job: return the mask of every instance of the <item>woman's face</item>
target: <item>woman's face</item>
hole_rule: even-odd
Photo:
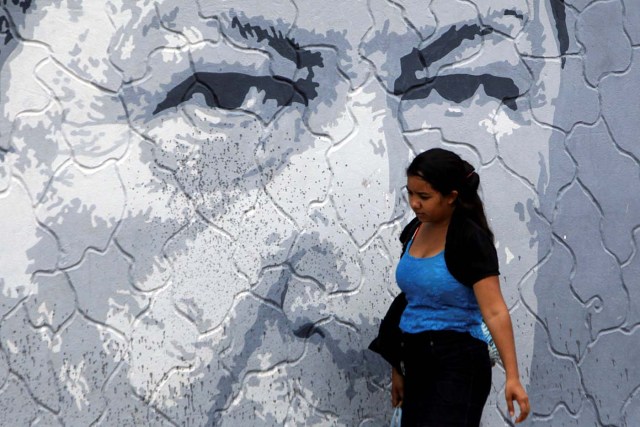
[[[455,199],[458,193],[454,190],[446,196],[433,188],[429,182],[417,176],[409,176],[407,179],[407,189],[410,207],[422,223],[442,224],[448,223],[453,212]]]

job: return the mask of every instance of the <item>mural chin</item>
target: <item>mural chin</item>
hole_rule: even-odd
[[[515,314],[522,372],[541,371],[541,366],[571,357],[561,368],[578,395],[595,380],[578,381],[578,363],[587,344],[569,344],[573,331],[554,324],[549,302],[562,297],[580,321],[579,337],[594,339],[586,325],[587,302],[598,294],[608,318],[596,324],[616,328],[624,323],[611,314],[614,301],[600,287],[561,281],[563,292],[538,282],[572,274],[565,264],[580,260],[581,277],[588,282],[588,259],[563,212],[568,201],[609,200],[593,179],[575,177],[591,166],[576,142],[563,143],[578,122],[586,126],[598,122],[598,89],[584,80],[582,61],[587,61],[591,77],[624,70],[597,70],[598,63],[583,52],[573,33],[579,6],[565,7],[564,1],[430,1],[428,8],[418,2],[329,2],[161,2],[141,4],[82,2],[74,7],[46,2],[4,2],[0,14],[0,211],[5,213],[4,236],[18,245],[0,244],[0,265],[0,387],[0,406],[52,410],[66,423],[120,422],[233,425],[360,424],[366,420],[383,423],[388,416],[385,366],[365,349],[395,289],[390,271],[398,254],[397,233],[412,214],[402,196],[407,162],[418,152],[440,145],[469,159],[482,177],[482,190],[498,246],[505,297]],[[630,157],[619,161],[613,140],[601,154],[633,177]],[[544,404],[567,402],[573,415],[581,402],[560,392]],[[505,423],[499,407],[486,410],[487,426]],[[634,257],[628,256],[591,264],[617,267]],[[575,222],[593,225],[602,209]],[[616,239],[631,241],[626,230],[612,232]],[[54,404],[39,397],[47,394],[60,397]],[[617,41],[623,24],[611,26]],[[32,420],[26,411],[10,419]],[[624,11],[597,5],[613,15]],[[530,386],[543,388],[537,376]]]

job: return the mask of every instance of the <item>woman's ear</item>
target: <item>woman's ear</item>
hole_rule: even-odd
[[[459,194],[457,190],[454,190],[446,196],[447,202],[447,204],[452,205],[454,204],[457,199],[458,195]]]

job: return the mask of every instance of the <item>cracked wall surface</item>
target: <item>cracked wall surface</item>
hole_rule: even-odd
[[[398,233],[411,216],[403,192],[405,167],[415,154],[434,146],[458,152],[477,168],[500,259],[502,288],[513,317],[521,373],[533,405],[529,426],[640,426],[640,140],[640,2],[633,0],[533,0],[205,1],[0,1],[0,425],[296,426],[300,425],[387,426],[391,414],[388,364],[366,349],[396,289],[393,269],[399,255]],[[493,389],[482,420],[485,427],[509,425],[502,396],[504,373],[499,365],[493,369]]]

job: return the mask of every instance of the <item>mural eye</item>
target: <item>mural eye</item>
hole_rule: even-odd
[[[513,45],[499,35],[495,35],[493,28],[474,24],[451,27],[428,45],[420,49],[415,48],[400,59],[400,74],[394,83],[394,94],[399,95],[402,100],[414,100],[427,99],[435,90],[442,98],[455,103],[461,103],[471,98],[482,88],[487,97],[499,100],[512,110],[517,110],[516,98],[523,93],[520,87],[513,77],[517,77],[519,81],[528,77],[527,71],[509,64],[519,59],[515,51],[507,51],[516,55],[514,59],[498,49],[505,43],[508,50]],[[448,67],[463,58],[459,56],[466,49],[482,52],[470,63],[460,67]],[[439,68],[443,64],[445,72],[441,74]],[[481,44],[484,39],[489,40],[485,46]]]
[[[430,95],[432,91],[436,91],[441,97],[455,103],[460,103],[474,96],[481,86],[487,96],[501,101],[508,107],[513,110],[517,110],[516,98],[520,95],[521,91],[513,79],[489,74],[476,75],[466,74],[454,74],[438,76],[428,79],[425,78],[422,84],[416,86],[401,94],[401,100],[408,100],[425,99]]]
[[[272,107],[278,108],[296,103],[307,105],[308,100],[292,80],[279,76],[257,76],[236,72],[196,72],[178,84],[168,91],[165,98],[158,104],[153,112],[154,115],[171,108],[177,107],[184,102],[189,101],[195,94],[201,94],[209,107],[230,110],[249,108],[253,110],[257,100],[263,105],[271,104]],[[256,98],[246,99],[252,93],[259,94]]]

